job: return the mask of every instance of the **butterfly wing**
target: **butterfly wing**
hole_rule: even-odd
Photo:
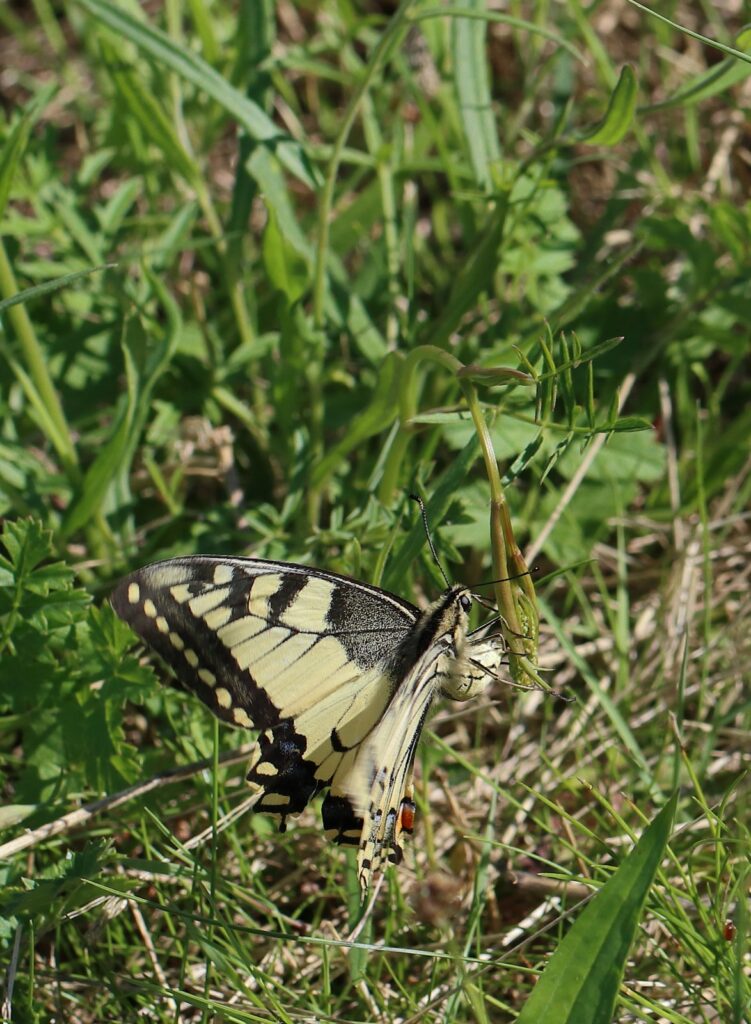
[[[400,685],[383,714],[358,751],[359,769],[351,776],[362,788],[351,793],[352,806],[359,811],[364,825],[361,831],[358,854],[358,875],[362,889],[368,889],[372,874],[380,870],[384,858],[398,863],[402,857],[400,838],[402,831],[411,832],[415,809],[413,800],[412,779],[415,755],[422,730],[436,693],[435,679],[429,664],[422,658]],[[335,777],[332,789],[337,785]]]
[[[398,686],[384,711],[356,752],[356,770],[351,773],[349,797],[363,822],[358,854],[358,871],[361,887],[367,890],[373,873],[379,870],[385,858],[398,862],[402,855],[399,839],[402,831],[411,832],[415,809],[412,791],[412,777],[415,755],[424,724],[436,695],[441,694],[460,700],[476,695],[490,679],[487,667],[469,656],[465,648],[468,603],[466,589],[454,586],[422,614],[411,633],[402,643],[400,654],[403,669]],[[483,649],[484,660],[490,661],[490,650]],[[336,790],[338,779],[334,776],[331,792]]]
[[[195,556],[151,564],[122,581],[110,599],[115,610],[166,661],[183,687],[195,693],[217,716],[231,725],[261,730],[247,778],[260,792],[255,808],[279,815],[284,829],[287,815],[300,812],[315,792],[338,779],[324,807],[324,822],[340,842],[359,842],[361,824],[348,797],[346,781],[360,743],[382,717],[397,683],[392,655],[412,629],[419,613],[410,604],[375,587],[333,574],[288,563],[247,559]]]

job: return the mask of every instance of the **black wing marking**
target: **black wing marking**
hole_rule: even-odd
[[[111,599],[114,609],[166,661],[183,687],[194,693],[227,724],[261,729],[247,778],[260,790],[256,808],[280,815],[284,827],[286,815],[300,812],[314,793],[329,783],[347,752],[364,738],[383,712],[393,691],[394,679],[389,664],[395,650],[412,629],[419,613],[408,603],[380,589],[341,576],[288,563],[199,556],[154,563],[120,582]],[[339,841],[353,841],[342,834]]]

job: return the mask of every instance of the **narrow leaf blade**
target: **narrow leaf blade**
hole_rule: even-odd
[[[537,1024],[541,1021],[555,1020],[559,1024],[611,1024],[615,1002],[629,952],[633,943],[647,896],[664,853],[669,836],[677,800],[675,793],[647,828],[633,850],[610,879],[579,916],[553,956],[518,1018],[518,1024]]]

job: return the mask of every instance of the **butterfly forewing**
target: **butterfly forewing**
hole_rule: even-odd
[[[283,815],[300,811],[314,792],[328,782],[336,767],[337,726],[346,734],[344,742],[357,743],[387,704],[393,682],[381,666],[412,627],[417,613],[409,604],[364,584],[290,564],[199,556],[152,564],[123,581],[112,596],[113,607],[170,666],[181,684],[199,696],[223,721],[235,726],[259,728],[261,734],[249,777],[264,790],[257,807]],[[330,761],[330,774],[320,766]]]
[[[467,622],[459,588],[451,589],[422,615],[410,604],[378,588],[333,574],[290,563],[197,556],[151,564],[121,582],[110,599],[116,612],[168,663],[181,685],[196,694],[218,716],[231,725],[260,730],[247,778],[259,791],[256,808],[279,815],[284,829],[287,814],[298,814],[317,791],[330,785],[322,810],[325,828],[339,841],[359,845],[358,864],[363,888],[384,857],[400,859],[399,833],[410,830],[414,811],[411,795],[412,768],[419,735],[436,691],[462,690],[456,676]],[[486,665],[475,664],[475,676],[482,675]]]

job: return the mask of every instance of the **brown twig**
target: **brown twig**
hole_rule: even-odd
[[[29,831],[0,846],[0,859],[8,858],[45,840],[86,824],[95,816],[105,811],[109,811],[129,801],[169,784],[184,780],[211,767],[214,759],[208,758],[182,767],[159,773],[148,780],[136,784],[120,792],[85,805],[37,828]],[[252,743],[221,755],[218,762],[222,765],[229,766],[247,760],[253,748]]]

